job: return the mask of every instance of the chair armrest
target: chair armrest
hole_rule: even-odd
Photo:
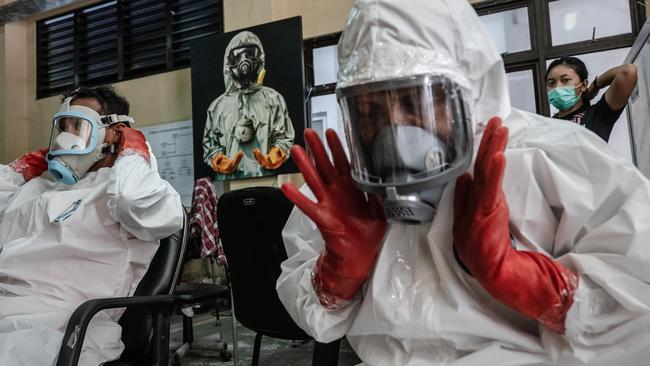
[[[174,298],[170,295],[158,295],[154,296],[141,296],[110,298],[92,299],[87,301],[82,304],[74,311],[69,320],[60,350],[58,359],[57,366],[73,366],[77,365],[80,355],[86,331],[90,321],[98,312],[104,310],[124,307],[145,306],[156,308],[174,306]]]
[[[207,284],[184,284],[176,287],[173,297],[174,297],[176,303],[180,305],[196,303],[204,300],[221,296],[229,296],[229,290],[228,286]]]

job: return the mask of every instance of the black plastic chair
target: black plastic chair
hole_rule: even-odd
[[[187,218],[184,213],[184,226],[180,231],[162,240],[147,272],[132,297],[93,299],[84,303],[77,308],[69,320],[60,350],[57,366],[70,366],[77,365],[87,327],[93,316],[101,310],[127,307],[119,322],[122,328],[122,338],[125,348],[118,360],[106,363],[103,365],[146,365],[167,366],[169,357],[169,336],[171,315],[176,303],[173,293],[181,271],[187,246]]]
[[[252,362],[253,366],[258,365],[262,336],[291,340],[307,340],[312,339],[291,318],[280,301],[276,291],[276,282],[281,272],[280,264],[287,258],[281,232],[294,206],[279,189],[268,187],[254,187],[225,193],[220,197],[217,212],[221,239],[228,262],[228,269],[230,277],[234,312],[238,321],[244,326],[256,332]],[[315,342],[312,365],[338,365],[339,340],[326,344]]]

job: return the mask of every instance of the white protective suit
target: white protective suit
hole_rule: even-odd
[[[577,125],[524,112],[510,107],[502,61],[489,42],[474,10],[465,0],[372,0],[356,2],[339,44],[340,82],[347,84],[431,72],[425,65],[438,65],[440,72],[455,80],[468,82],[474,120],[486,123],[492,116],[500,116],[510,132],[503,187],[510,210],[510,225],[517,249],[545,253],[579,274],[579,284],[566,320],[565,336],[544,328],[496,301],[457,263],[452,250],[453,203],[454,183],[447,186],[433,223],[414,227],[390,225],[375,266],[360,294],[344,309],[330,311],[321,306],[311,284],[312,271],[325,244],[315,224],[296,208],[282,231],[288,256],[276,285],[281,300],[297,324],[319,341],[327,342],[346,336],[361,359],[368,365],[522,366],[527,365],[645,365],[650,358],[650,183],[596,135]],[[475,123],[475,155],[483,127]]]
[[[150,165],[139,155],[127,155],[119,157],[112,168],[105,168],[89,173],[74,185],[55,183],[39,177],[25,183],[23,177],[5,165],[0,166],[0,366],[47,366],[55,363],[69,317],[80,304],[92,298],[131,296],[144,275],[158,247],[158,240],[179,230],[182,226],[182,207],[179,195],[168,183],[160,178],[152,152]],[[118,357],[123,349],[120,326],[116,322],[121,314],[118,309],[98,313],[90,323],[79,365],[93,366]],[[56,223],[56,218],[73,206],[76,200],[81,200],[76,210],[66,219]]]

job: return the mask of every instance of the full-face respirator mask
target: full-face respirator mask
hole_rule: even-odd
[[[352,176],[356,184],[364,191],[382,196],[384,212],[389,221],[410,224],[419,224],[432,221],[446,184],[454,180],[466,171],[472,160],[472,135],[471,118],[461,87],[446,77],[437,75],[420,75],[384,81],[379,81],[345,87],[337,90],[337,95],[341,108],[351,153]]]
[[[260,49],[255,45],[248,45],[232,49],[228,56],[228,65],[235,80],[243,87],[251,85],[257,81],[262,63]]]
[[[106,128],[115,123],[123,123],[134,124],[134,119],[128,116],[114,114],[101,116],[93,109],[78,105],[69,105],[74,97],[69,97],[62,104],[59,112],[54,115],[52,131],[50,140],[49,151],[46,157],[48,165],[48,172],[57,180],[69,185],[77,183],[97,161],[101,160],[109,154],[117,152],[117,146],[104,143],[106,132]]]

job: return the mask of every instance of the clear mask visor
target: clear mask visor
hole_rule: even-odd
[[[471,158],[471,119],[460,87],[446,77],[433,75],[424,75],[393,80],[377,82],[339,89],[337,93],[342,112],[350,149],[353,176],[358,182],[376,187],[410,185],[444,176],[450,170],[456,171]]]
[[[228,57],[229,66],[233,67],[240,64],[242,61],[249,60],[252,62],[257,62],[259,58],[259,48],[255,45],[248,45],[233,49],[230,53]]]
[[[85,118],[74,116],[58,116],[53,119],[53,126],[50,144],[50,152],[65,150],[71,152],[77,152],[81,153],[92,147],[93,123]]]

